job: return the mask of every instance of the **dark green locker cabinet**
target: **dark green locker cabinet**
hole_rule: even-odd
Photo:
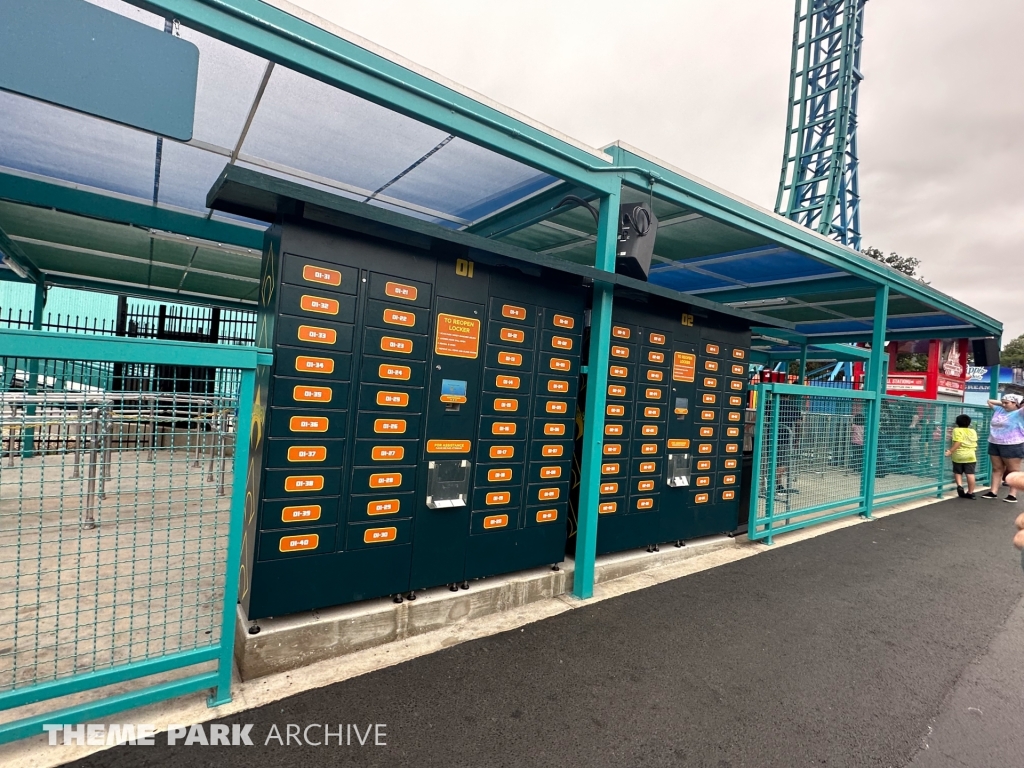
[[[749,332],[726,315],[694,317],[687,306],[651,295],[645,303],[616,296],[611,330],[598,510],[597,552],[601,554],[730,531],[734,528],[738,499],[744,388]],[[577,491],[571,509],[569,549],[574,552]],[[577,479],[581,445],[578,441],[574,466]]]
[[[445,585],[456,587],[474,578],[560,562],[564,555],[572,446],[586,294],[580,276],[511,259],[420,235],[399,240],[286,220],[268,230],[260,294],[259,343],[274,349],[274,365],[260,371],[247,515],[241,598],[250,620]]]

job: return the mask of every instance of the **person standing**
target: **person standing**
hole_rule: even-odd
[[[995,410],[990,423],[988,450],[992,466],[991,489],[981,497],[987,499],[996,499],[1003,475],[1020,470],[1021,460],[1024,456],[1024,410],[1020,409],[1024,398],[1016,394],[1004,394],[1000,400],[989,400],[987,404]],[[1017,503],[1015,492],[1011,488],[1011,493],[1003,500],[1010,503]]]
[[[945,455],[952,458],[954,478],[956,483],[957,493],[960,498],[975,499],[976,450],[978,439],[977,432],[970,427],[971,419],[967,414],[961,414],[956,417],[956,426],[952,431],[952,444],[950,449],[946,450]],[[965,474],[967,483],[966,493],[961,480]]]

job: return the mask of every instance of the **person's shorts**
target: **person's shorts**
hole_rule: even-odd
[[[963,474],[972,475],[976,474],[976,470],[977,462],[973,462],[963,463],[953,462],[953,474]]]
[[[1024,459],[1024,443],[1007,445],[988,442],[988,455],[998,457],[1004,459]]]

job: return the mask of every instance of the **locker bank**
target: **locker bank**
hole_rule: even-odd
[[[257,401],[265,404],[264,435],[255,435],[250,491],[255,502],[246,567],[252,578],[242,596],[250,620],[388,595],[415,597],[414,590],[445,585],[455,590],[475,578],[561,562],[564,557],[580,361],[587,293],[581,275],[398,230],[373,233],[285,218],[267,231],[259,317],[260,344],[274,348],[274,365],[263,371]]]

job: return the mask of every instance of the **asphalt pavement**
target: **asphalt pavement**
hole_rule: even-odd
[[[1002,725],[1021,731],[1021,664],[1012,667],[1024,642],[1024,579],[1018,554],[1010,544],[1017,505],[982,501],[947,501],[841,530],[566,613],[512,631],[471,642],[214,722],[251,725],[252,747],[186,746],[121,747],[98,753],[73,765],[106,768],[232,766],[440,766],[708,766],[713,768],[831,766],[993,767],[1022,764],[1021,740]],[[361,735],[369,724],[382,724],[386,746],[360,745],[348,728],[348,745],[280,745],[272,737],[275,727],[284,740],[289,726],[356,724]],[[304,731],[311,740],[321,740],[322,728]],[[993,762],[1005,755],[1016,755],[1017,763]]]

